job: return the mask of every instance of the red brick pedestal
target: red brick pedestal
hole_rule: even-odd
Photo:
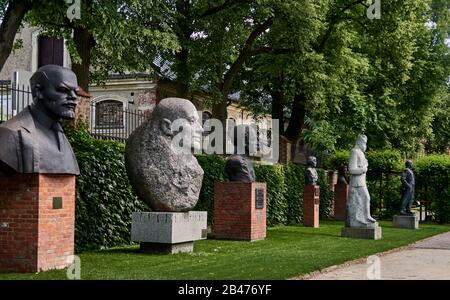
[[[246,240],[250,241],[266,239],[266,183],[234,182],[216,182],[214,186],[214,223],[213,230],[215,238],[220,239]],[[257,190],[260,190],[260,194],[263,199],[262,203],[257,203]]]
[[[74,253],[75,201],[75,176],[68,175],[20,174],[16,173],[11,175],[0,174],[0,272],[37,272],[67,267],[71,263],[69,259]]]
[[[348,185],[346,184],[337,184],[333,187],[335,187],[334,192],[334,212],[333,214],[335,219],[339,220],[343,220],[342,221],[346,219],[346,207],[348,191]]]
[[[319,226],[319,214],[320,192],[320,186],[316,185],[305,185],[303,195],[303,203],[304,221],[303,219],[304,226],[318,228]]]

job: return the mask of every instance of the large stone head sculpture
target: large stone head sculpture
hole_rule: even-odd
[[[180,211],[188,211],[194,208],[197,202],[202,183],[203,171],[190,150],[201,147],[201,138],[202,128],[198,121],[199,117],[195,107],[189,100],[178,98],[165,98],[155,108],[151,117],[132,134],[127,142],[125,154],[127,172],[132,186],[137,195],[155,211],[175,212]]]

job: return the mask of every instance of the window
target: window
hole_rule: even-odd
[[[58,38],[43,36],[39,36],[38,41],[38,68],[45,65],[52,64],[63,66],[64,60],[64,41],[62,38]]]
[[[95,128],[124,128],[124,111],[123,102],[115,100],[104,100],[95,104]]]

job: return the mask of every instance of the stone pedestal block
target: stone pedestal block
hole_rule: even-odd
[[[250,241],[266,239],[266,183],[246,182],[216,182],[214,186],[214,225],[213,230],[215,238],[220,239],[245,240]]]
[[[193,252],[193,241],[207,239],[207,212],[197,211],[191,211],[189,212],[135,212],[132,216],[132,223],[131,240],[135,242],[140,242],[142,251],[149,252],[165,252],[169,253],[188,252]]]
[[[416,215],[395,215],[393,221],[393,227],[397,228],[414,229],[419,229],[419,217]]]
[[[361,239],[368,239],[377,240],[381,239],[382,235],[382,230],[378,223],[375,223],[373,227],[343,227],[341,231],[341,236],[345,237]]]
[[[319,226],[319,215],[320,193],[320,186],[316,185],[307,185],[304,187],[303,198],[303,211],[304,215],[303,222],[304,226],[318,228]]]
[[[346,184],[336,184],[334,187],[334,210],[333,214],[334,218],[338,220],[345,221],[346,219],[346,210],[348,191],[348,185]]]
[[[0,272],[12,272],[31,273],[55,269],[62,269],[73,263],[74,247],[75,212],[75,175],[67,175],[23,174],[15,173],[10,175],[0,174]]]

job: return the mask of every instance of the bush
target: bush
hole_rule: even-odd
[[[399,151],[390,149],[385,149],[383,150],[369,151],[366,156],[369,164],[369,170],[368,174],[376,174],[376,176],[381,176],[382,173],[388,173],[394,170],[401,170],[403,165],[401,161],[401,155]]]
[[[416,177],[416,190],[417,192],[416,199],[420,200],[427,199],[432,201],[432,210],[434,213],[435,220],[440,223],[446,223],[450,222],[450,155],[431,155],[420,159],[415,163]]]
[[[326,161],[325,163],[325,167],[332,170],[338,170],[341,165],[348,165],[349,158],[350,156],[350,152],[348,151],[336,151],[336,152],[329,156]]]
[[[129,184],[124,165],[124,145],[116,142],[97,140],[91,137],[85,126],[77,128],[66,127],[66,134],[74,150],[80,169],[81,174],[77,177],[76,196],[76,215],[75,246],[77,252],[111,247],[130,243],[131,216],[134,211],[148,210],[145,204],[136,197]]]
[[[305,168],[304,166],[292,164],[288,164],[283,167],[284,171],[285,189],[285,193],[284,197],[287,203],[287,224],[301,224],[303,221],[303,192],[305,180],[304,178]]]

